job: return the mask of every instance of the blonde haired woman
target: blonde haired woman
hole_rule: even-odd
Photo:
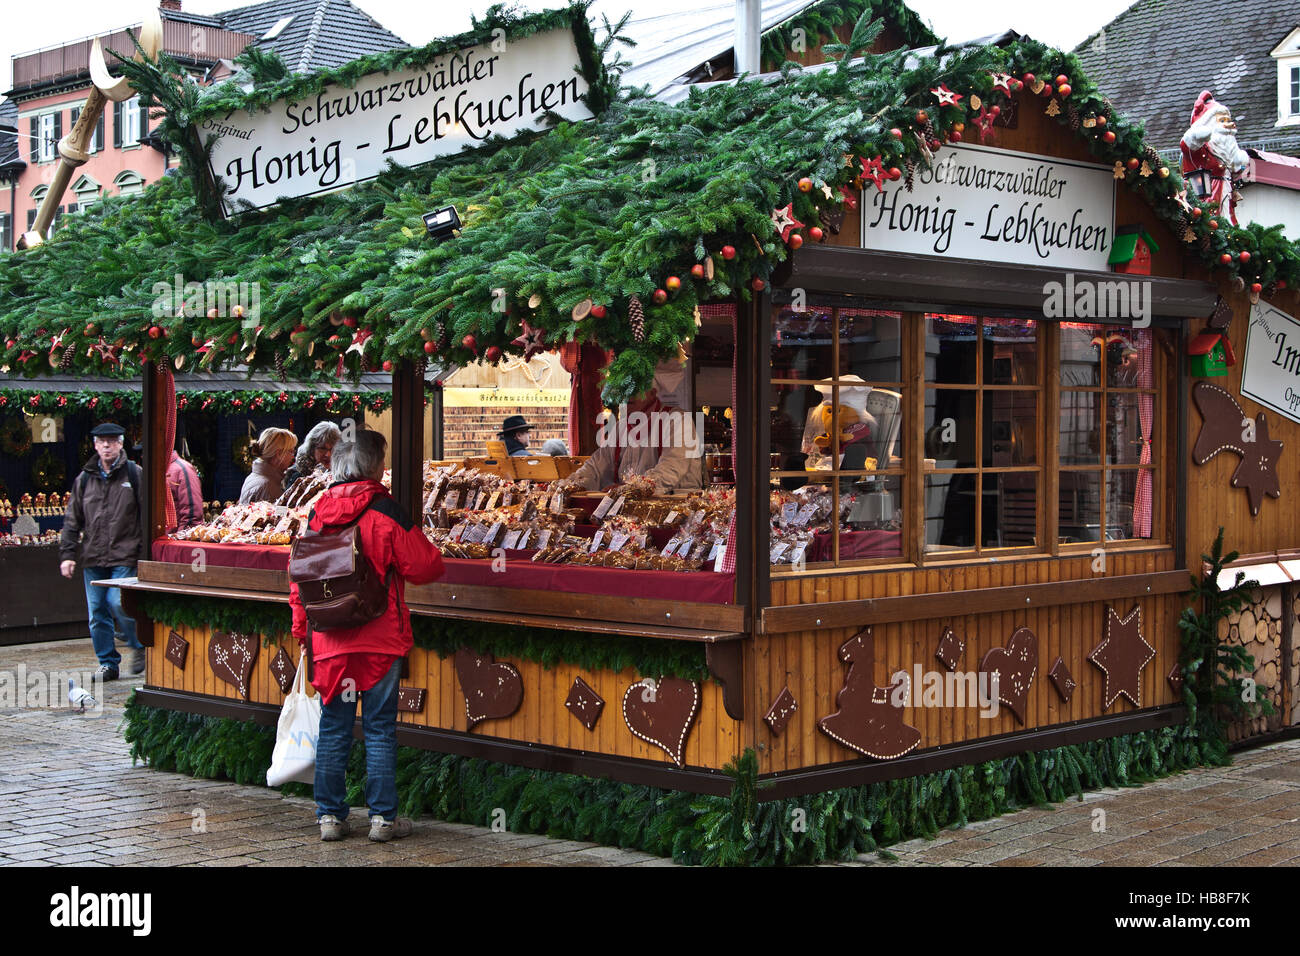
[[[282,428],[272,427],[264,430],[256,441],[250,445],[250,451],[255,457],[251,472],[244,482],[239,501],[240,505],[261,501],[276,501],[283,492],[283,480],[285,472],[293,462],[298,439],[293,432]]]

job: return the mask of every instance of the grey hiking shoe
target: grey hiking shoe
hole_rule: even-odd
[[[413,830],[413,825],[410,819],[399,817],[389,820],[377,814],[370,817],[371,825],[368,838],[375,842],[384,842],[409,836]]]
[[[347,835],[348,827],[345,821],[341,821],[333,815],[324,815],[319,818],[322,842],[333,842],[342,840]]]
[[[141,674],[145,671],[145,665],[146,657],[144,648],[133,649],[130,668],[128,674],[133,676]]]

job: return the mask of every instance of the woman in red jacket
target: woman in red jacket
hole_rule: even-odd
[[[349,807],[346,801],[345,773],[350,753],[358,696],[361,702],[367,766],[366,798],[370,813],[370,840],[383,842],[410,834],[411,821],[396,818],[396,713],[401,661],[413,646],[409,611],[404,602],[404,583],[427,583],[439,577],[444,569],[440,553],[381,485],[387,443],[380,433],[361,430],[353,442],[341,442],[334,448],[331,469],[335,482],[315,504],[308,524],[315,531],[335,531],[355,520],[360,530],[364,554],[381,576],[393,570],[386,613],[367,624],[353,628],[311,632],[296,584],[289,585],[294,635],[302,645],[310,639],[314,673],[312,682],[322,699],[314,788],[322,841],[341,840],[346,833]]]

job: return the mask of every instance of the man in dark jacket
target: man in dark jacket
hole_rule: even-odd
[[[128,459],[123,446],[124,428],[107,422],[92,430],[96,454],[75,478],[60,540],[61,573],[69,579],[73,575],[80,543],[92,642],[100,664],[100,674],[105,681],[118,679],[121,657],[114,644],[114,618],[118,622],[127,645],[133,649],[131,675],[144,671],[145,652],[137,637],[134,621],[122,612],[120,589],[92,586],[94,580],[133,576],[145,539],[143,524],[143,481],[140,467]]]

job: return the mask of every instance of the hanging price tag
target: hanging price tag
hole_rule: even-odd
[[[619,514],[626,500],[626,496],[619,496],[616,500],[613,505],[607,513],[606,517],[612,517]]]
[[[513,550],[517,548],[520,537],[524,532],[521,530],[514,530],[507,533],[502,543],[502,547],[507,550]]]
[[[596,532],[589,549],[589,552],[595,552],[599,547],[604,537],[604,531],[601,530]]]
[[[613,535],[610,544],[610,550],[616,552],[621,550],[628,541],[630,536],[626,533],[621,532]]]
[[[673,554],[681,544],[681,536],[675,536],[668,541],[661,551],[661,556],[666,557]]]
[[[613,500],[610,495],[605,495],[593,511],[592,516],[593,520],[601,520],[609,511],[613,504]]]

